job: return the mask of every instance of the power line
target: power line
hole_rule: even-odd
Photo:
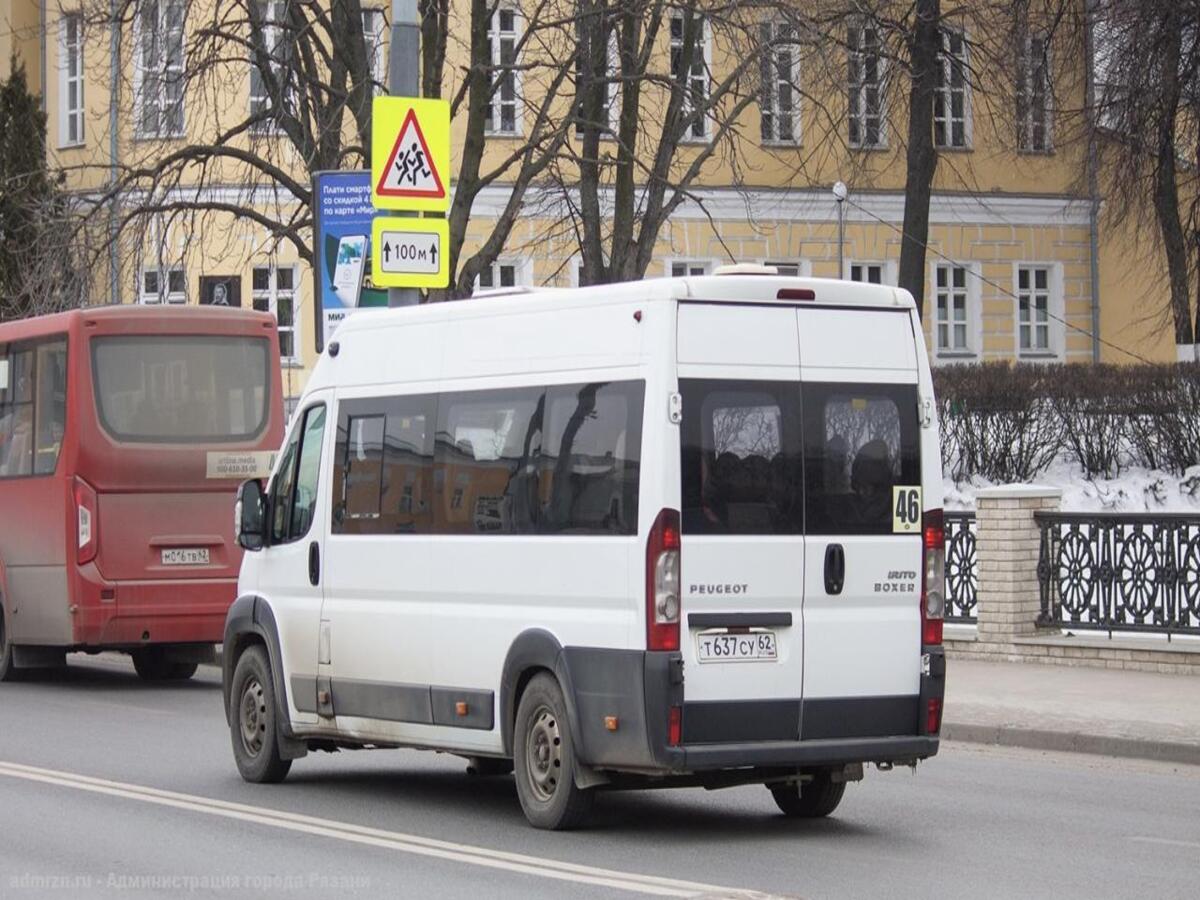
[[[951,264],[959,264],[962,260],[956,260],[932,247],[926,242],[909,235],[899,226],[884,219],[857,203],[850,197],[845,201],[870,218],[894,231],[902,237],[913,241],[921,246],[929,253]],[[1138,353],[1125,348],[1069,321],[1053,313],[1047,306],[1046,316],[1072,330],[1143,363],[1153,365],[1152,361]],[[1019,298],[1011,290],[968,267],[965,270],[972,276],[989,285],[1004,295],[1019,302]]]

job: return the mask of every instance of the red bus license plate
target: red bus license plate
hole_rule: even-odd
[[[161,564],[165,566],[200,565],[209,565],[210,559],[208,548],[172,548],[161,550]]]

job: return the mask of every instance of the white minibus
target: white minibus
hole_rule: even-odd
[[[582,288],[502,292],[461,302],[358,313],[343,324],[313,370],[269,482],[243,484],[236,513],[245,560],[224,635],[224,692],[235,760],[244,779],[278,782],[307,750],[407,746],[460,754],[480,774],[512,773],[528,821],[546,829],[579,825],[600,789],[765,784],[784,815],[828,816],[866,764],[912,765],[937,753],[944,685],[942,477],[930,372],[919,319],[908,292],[878,285],[779,276],[765,267],[736,267],[713,275]]]

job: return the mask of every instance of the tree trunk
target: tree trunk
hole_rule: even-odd
[[[909,39],[909,54],[911,69],[910,99],[903,232],[899,271],[899,284],[913,295],[919,315],[923,317],[926,255],[931,189],[937,162],[937,153],[933,136],[933,109],[940,49],[940,0],[916,0],[914,29]]]
[[[1158,118],[1153,198],[1155,213],[1162,234],[1170,287],[1170,300],[1176,345],[1194,343],[1190,304],[1187,245],[1180,216],[1176,166],[1177,114],[1181,88],[1179,74],[1181,47],[1180,21],[1173,8],[1164,18],[1160,62],[1162,82],[1161,107]]]

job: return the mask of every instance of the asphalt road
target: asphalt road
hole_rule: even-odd
[[[1200,768],[949,744],[918,771],[868,772],[829,821],[785,821],[761,786],[711,792],[695,789],[604,795],[588,831],[559,834],[534,831],[523,820],[511,778],[469,778],[459,758],[405,750],[309,755],[280,786],[247,786],[235,772],[223,719],[217,669],[204,668],[194,681],[174,687],[144,686],[121,658],[74,658],[67,673],[49,680],[0,686],[0,897],[161,896],[333,897],[346,896],[496,897],[669,895],[828,897],[1196,897],[1200,864]]]

